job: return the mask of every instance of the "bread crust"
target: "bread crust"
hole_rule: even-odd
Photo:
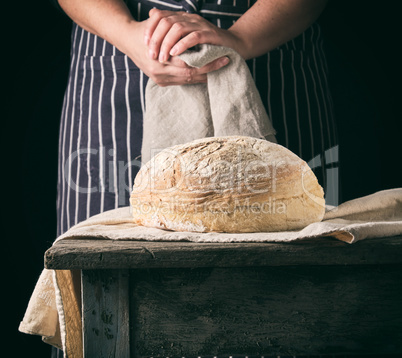
[[[321,221],[325,211],[324,193],[314,174],[305,162],[289,150],[280,145],[256,138],[237,136],[210,137],[171,147],[161,152],[142,167],[136,177],[130,199],[135,222],[140,225],[178,231],[213,232],[261,232],[295,230],[301,229],[311,223]]]

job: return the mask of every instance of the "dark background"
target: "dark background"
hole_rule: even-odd
[[[3,167],[2,172],[3,211],[7,213],[2,226],[12,228],[3,234],[3,309],[6,319],[2,337],[8,348],[15,347],[12,357],[23,357],[29,354],[36,357],[50,357],[50,348],[37,337],[19,333],[17,329],[37,279],[43,267],[43,254],[56,237],[56,220],[57,146],[59,118],[67,78],[69,61],[70,22],[67,17],[54,8],[46,1],[14,1],[3,13],[3,19],[8,25],[2,36],[3,48],[3,60],[7,61],[2,76],[3,96],[5,112],[2,146]],[[340,158],[343,201],[388,188],[402,187],[401,165],[402,161],[401,138],[401,57],[399,48],[401,44],[400,15],[396,8],[400,1],[346,0],[332,0],[319,20],[327,40],[326,48],[330,72],[330,82],[333,94],[340,136]]]

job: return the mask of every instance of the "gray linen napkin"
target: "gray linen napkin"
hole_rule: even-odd
[[[145,163],[161,150],[177,144],[182,144],[200,138],[215,136],[241,135],[265,139],[276,142],[275,131],[269,119],[247,65],[243,58],[234,50],[219,46],[206,44],[197,46],[195,50],[188,50],[179,57],[190,66],[199,68],[218,58],[225,56],[229,57],[230,63],[222,68],[207,75],[209,83],[205,84],[159,87],[150,79],[147,84],[145,96],[146,108],[144,117],[142,151],[142,163]]]
[[[303,239],[333,237],[351,244],[364,239],[387,237],[398,235],[402,235],[402,187],[378,192],[367,196],[349,201],[327,211],[322,222],[314,223],[299,231],[252,233],[214,233],[176,232],[154,228],[149,228],[136,225],[133,221],[133,216],[130,207],[126,207],[110,210],[94,216],[74,226],[55,240],[95,238],[117,240],[164,241],[217,242],[221,243],[240,242],[292,242]],[[19,327],[20,332],[41,335],[46,342],[60,347],[63,341],[64,349],[66,341],[63,337],[76,335],[76,339],[70,339],[70,344],[75,346],[69,349],[75,350],[74,357],[82,357],[82,346],[80,331],[81,317],[79,313],[79,304],[72,293],[74,289],[73,277],[68,270],[61,270],[53,271],[44,269],[30,300],[27,310]],[[67,318],[58,322],[58,316]]]

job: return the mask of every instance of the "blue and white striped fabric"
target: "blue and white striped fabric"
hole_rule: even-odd
[[[140,166],[140,153],[142,137],[142,120],[145,107],[144,94],[147,78],[127,56],[102,39],[82,29],[74,24],[72,33],[71,64],[68,84],[63,105],[60,128],[58,181],[58,234],[64,233],[71,226],[99,212],[127,205],[131,185]],[[337,138],[320,27],[315,23],[301,35],[267,54],[247,62],[276,131],[279,143],[287,147],[312,165],[321,184],[325,187],[329,170],[324,162],[337,162]],[[222,28],[229,28],[253,3],[248,0],[180,0],[129,0],[128,5],[134,17],[140,21],[146,19],[151,8],[156,8],[198,13]]]
[[[58,234],[62,234],[73,225],[103,211],[127,205],[132,184],[140,165],[143,114],[145,109],[144,94],[147,78],[127,56],[105,41],[74,24],[72,34],[71,61],[68,84],[65,94],[60,123],[57,210]],[[338,140],[327,76],[327,69],[320,27],[315,24],[296,38],[263,56],[247,61],[269,116],[277,133],[278,142],[287,147],[309,163],[313,168],[325,190],[333,187],[336,181]],[[246,0],[126,0],[135,19],[139,21],[146,19],[149,11],[153,7],[175,11],[186,11],[199,14],[221,28],[228,28],[256,1]],[[337,203],[337,191],[331,195],[333,205]],[[52,357],[62,356],[62,352],[54,350]]]

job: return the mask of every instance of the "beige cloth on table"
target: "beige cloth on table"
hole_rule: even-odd
[[[223,56],[227,56],[230,60],[229,64],[216,71],[207,74],[208,80],[206,84],[161,87],[157,85],[150,79],[147,84],[145,96],[146,107],[143,126],[142,163],[146,163],[158,152],[168,147],[189,142],[193,140],[207,137],[218,136],[240,135],[266,139],[276,143],[275,132],[269,119],[254,81],[244,59],[235,51],[225,47],[206,44],[197,46],[193,51],[189,50],[178,56],[190,66],[199,68]]]
[[[363,239],[387,237],[402,235],[402,187],[378,192],[374,194],[346,202],[335,208],[328,208],[322,222],[311,224],[299,231],[263,233],[206,233],[174,232],[134,225],[130,208],[126,207],[107,211],[92,217],[74,226],[64,234],[57,238],[56,242],[65,239],[97,239],[166,241],[166,245],[171,241],[216,242],[280,242],[289,242],[311,238],[318,238],[333,237],[351,244]],[[80,279],[74,277],[74,272],[67,270],[59,270],[55,271],[45,269],[42,273],[34,290],[24,317],[19,328],[21,332],[40,335],[45,342],[63,348],[70,358],[82,357],[81,315],[80,288],[76,286]]]

